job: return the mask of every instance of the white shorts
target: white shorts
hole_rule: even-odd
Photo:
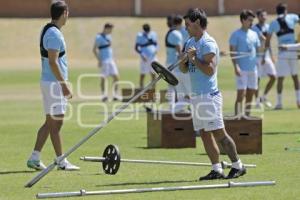
[[[99,73],[105,77],[116,75],[120,74],[119,73],[116,65],[114,61],[115,60],[106,60],[101,63],[101,69],[100,67],[101,72]]]
[[[192,119],[195,132],[196,131],[200,131],[198,130],[204,129],[204,131],[211,131],[220,129],[224,128],[223,116],[222,111],[222,106],[223,102],[221,93],[219,92],[218,92],[214,94],[209,94],[194,96],[191,98],[192,108]]]
[[[45,114],[48,114],[52,116],[57,115],[65,114],[67,106],[67,100],[64,96],[62,92],[61,86],[59,82],[55,82],[41,81],[40,84],[43,100],[43,102],[44,110]]]
[[[157,61],[157,58],[155,57],[152,59],[147,58],[147,60],[145,61],[142,59],[141,58],[140,65],[140,74],[145,74],[154,73],[153,68],[152,70],[151,64],[153,61]]]
[[[254,89],[254,90],[258,89],[258,76],[257,71],[242,71],[241,69],[241,76],[236,76],[236,86],[238,90]]]
[[[298,67],[297,52],[287,51],[280,51],[278,54],[278,60],[276,64],[277,73],[278,77],[284,77],[298,74]]]
[[[276,76],[276,71],[275,66],[272,60],[268,55],[265,59],[265,63],[263,65],[262,62],[262,57],[260,57],[257,59],[258,75],[259,78],[264,77],[271,75]]]

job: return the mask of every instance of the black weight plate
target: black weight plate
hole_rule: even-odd
[[[113,175],[117,173],[120,166],[121,159],[120,154],[120,152],[117,146],[111,144],[106,147],[103,153],[103,157],[106,159],[102,162],[102,167],[104,172],[107,174]]]
[[[155,61],[151,63],[151,65],[154,71],[160,76],[168,83],[171,85],[176,86],[178,84],[178,80],[168,69],[164,67],[159,63]]]

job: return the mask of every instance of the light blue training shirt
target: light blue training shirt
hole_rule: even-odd
[[[284,18],[284,22],[285,20],[287,27],[293,30],[294,30],[297,23],[298,21],[299,23],[299,16],[295,14],[288,14],[284,16],[279,16],[279,18]],[[278,44],[292,44],[296,43],[295,34],[296,33],[288,33],[277,37],[278,39]],[[270,34],[275,33],[277,34],[280,30],[281,28],[277,17],[277,19],[272,21],[268,32]]]
[[[180,46],[180,50],[182,47],[182,40],[183,42],[182,34],[177,30],[173,30],[165,37],[167,37],[166,40],[167,40],[169,44],[176,46]],[[170,47],[166,47],[166,65],[169,66],[177,62],[179,57],[179,53],[177,52],[176,48]],[[175,71],[180,71],[178,67],[173,70]]]
[[[55,27],[51,27],[46,31],[42,41],[43,43],[44,48],[47,50],[51,49],[52,50],[56,50],[60,52],[66,51],[66,46],[65,41],[63,35],[59,29]],[[56,82],[57,80],[54,74],[53,73],[49,63],[49,59],[45,57],[42,57],[42,65],[41,80],[43,81]],[[68,76],[67,57],[65,53],[63,56],[58,58],[59,70],[64,80],[68,80]]]
[[[200,69],[196,67],[191,63],[188,64],[189,68],[189,72],[191,83],[191,92],[197,95],[208,94],[212,94],[218,91],[217,72],[217,69],[211,77],[203,73]],[[219,48],[215,40],[206,32],[204,32],[203,36],[197,41],[196,42],[194,37],[193,37],[188,40],[186,44],[185,51],[186,52],[188,48],[195,47],[196,49],[196,56],[200,61],[204,61],[204,56],[211,53],[215,54],[214,62],[213,64],[215,65],[216,69],[219,61]]]
[[[257,34],[257,33],[250,29],[246,31],[240,28],[232,33],[230,37],[229,42],[230,46],[236,47],[235,48],[238,53],[234,55],[236,56],[240,56],[242,57],[236,59],[236,62],[239,66],[242,71],[255,71],[257,70],[256,63],[256,58],[257,50],[260,46],[261,45],[260,40]]]
[[[157,42],[157,36],[155,32],[151,31],[149,33],[143,32],[139,32],[136,37],[136,43],[141,54],[145,56],[147,58],[151,60],[154,58],[157,52],[158,47]],[[154,44],[155,42],[156,44],[156,45]]]
[[[98,58],[100,58],[101,62],[105,62],[105,61],[113,59],[113,51],[111,46],[112,38],[110,34],[106,34],[102,33],[101,34],[97,34],[95,41],[95,42],[97,46],[99,51],[98,52]]]

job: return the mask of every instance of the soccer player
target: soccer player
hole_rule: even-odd
[[[155,79],[155,75],[152,71],[151,63],[156,60],[157,60],[156,54],[157,54],[158,47],[157,42],[157,34],[153,31],[151,31],[151,28],[149,24],[144,24],[142,28],[143,28],[143,32],[139,32],[136,37],[136,41],[135,48],[136,52],[140,55],[141,62],[140,60],[140,80],[139,85],[141,89],[144,88],[144,83],[145,75],[150,73],[153,81]]]
[[[38,132],[34,150],[27,162],[27,166],[36,170],[43,170],[45,167],[40,158],[41,151],[49,135],[49,134],[57,157],[62,156],[63,155],[62,144],[60,133],[61,128],[63,124],[64,115],[66,111],[67,99],[71,99],[72,94],[67,84],[68,76],[68,70],[66,52],[66,46],[63,34],[60,29],[66,24],[68,17],[68,13],[69,13],[67,4],[63,1],[57,1],[51,5],[51,16],[52,20],[43,28],[40,39],[40,52],[42,60],[42,66],[41,79],[40,83],[46,120],[40,128]],[[66,158],[58,164],[58,169],[65,170],[79,170],[79,167],[72,165]]]
[[[180,31],[181,29],[182,19],[178,14],[173,16],[167,16],[167,25],[169,26],[169,30],[165,36],[166,54],[166,65],[169,66],[177,62],[182,52],[183,43],[183,39],[182,35]],[[177,67],[173,70],[174,75],[178,78],[179,82],[177,86],[173,86],[169,85],[168,91],[169,95],[169,99],[170,109],[172,112],[178,112],[183,111],[188,102],[186,98],[188,91],[187,85],[189,76],[187,74],[183,74]]]
[[[273,60],[274,60],[270,49],[266,52],[265,56],[263,56],[264,52],[266,38],[268,29],[269,29],[269,24],[266,23],[267,17],[267,13],[264,9],[259,9],[256,13],[258,19],[258,23],[253,26],[252,29],[253,30],[257,33],[259,37],[261,42],[261,46],[258,53],[257,57],[258,79],[258,84],[259,86],[260,78],[267,76],[269,77],[269,80],[264,91],[263,95],[259,98],[259,89],[255,92],[256,102],[257,107],[260,107],[260,103],[263,103],[269,108],[273,107],[272,106],[271,102],[267,100],[267,95],[273,86],[276,80],[276,71],[275,66]]]
[[[113,100],[121,100],[120,96],[118,94],[118,88],[117,83],[119,80],[119,73],[117,67],[113,58],[113,53],[111,45],[112,45],[112,40],[111,35],[113,27],[113,24],[107,22],[104,26],[102,33],[97,34],[94,45],[93,50],[94,55],[95,55],[98,60],[98,65],[101,70],[101,94],[103,94],[102,99],[100,99],[104,102],[108,100],[108,97],[106,93],[106,86],[105,84],[107,77],[111,76],[113,79],[114,90],[113,93]]]
[[[180,70],[185,73],[189,74],[191,81],[191,87],[192,93],[191,97],[192,109],[192,118],[195,131],[200,131],[200,135],[207,153],[212,163],[212,169],[210,173],[200,178],[200,180],[207,180],[227,178],[236,178],[245,174],[246,170],[237,154],[235,143],[232,139],[226,132],[223,121],[222,108],[222,96],[218,88],[217,79],[217,67],[219,60],[219,49],[215,40],[206,32],[207,24],[207,18],[205,12],[199,9],[191,9],[185,17],[185,23],[188,31],[191,37],[187,42],[185,50],[189,58],[180,63]],[[219,158],[219,149],[216,143],[216,141],[220,143],[232,162],[232,167],[228,175],[225,177]]]
[[[282,102],[282,96],[284,77],[291,76],[293,80],[296,96],[296,103],[299,109],[300,107],[300,91],[298,75],[298,70],[297,51],[287,51],[281,49],[278,53],[278,60],[276,64],[278,78],[277,87],[277,103],[275,109],[283,109]],[[267,35],[266,44],[266,49],[270,48],[270,41],[273,33],[277,34],[278,45],[292,44],[296,44],[295,34],[294,32],[295,26],[299,20],[299,16],[295,14],[288,14],[287,8],[286,4],[281,3],[276,6],[276,12],[278,16],[277,19],[272,21]]]
[[[258,87],[258,80],[256,60],[257,49],[260,47],[260,41],[257,34],[251,29],[253,21],[255,17],[254,13],[250,10],[243,10],[240,14],[241,28],[238,29],[231,34],[229,42],[230,44],[230,51],[239,53],[237,55],[242,57],[236,59],[232,59],[233,64],[236,77],[237,95],[235,105],[235,115],[239,116],[243,116],[243,103],[244,97],[246,100],[245,113],[246,117],[250,115],[251,104],[253,96],[256,91]]]

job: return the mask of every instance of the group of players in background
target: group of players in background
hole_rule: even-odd
[[[171,109],[180,110],[177,106],[181,102],[188,101],[193,109],[191,109],[194,130],[199,131],[206,152],[212,164],[212,169],[206,176],[201,176],[198,180],[226,179],[237,178],[246,174],[246,169],[237,153],[235,143],[227,133],[224,124],[222,111],[223,107],[223,98],[218,86],[217,71],[221,54],[216,41],[207,31],[208,19],[203,9],[194,8],[189,10],[183,18],[178,15],[172,15],[167,18],[167,23],[169,30],[166,35],[165,40],[167,55],[166,66],[178,62],[179,67],[173,71],[180,83],[175,87],[169,87],[170,93],[175,94],[170,99]],[[278,76],[276,109],[282,109],[282,88],[284,77],[292,76],[295,88],[297,106],[300,107],[300,92],[299,88],[297,55],[300,48],[300,43],[296,44],[294,29],[299,20],[299,16],[294,14],[287,14],[287,6],[283,4],[277,4],[276,11],[279,17],[271,22],[270,26],[266,24],[266,12],[262,10],[257,11],[259,23],[253,26],[255,15],[251,10],[243,10],[240,15],[241,27],[232,33],[229,40],[231,56],[236,77],[237,96],[236,100],[235,113],[243,115],[242,102],[246,98],[246,106],[245,115],[250,115],[251,101],[258,88],[258,78],[264,75],[270,76],[270,80],[260,101],[267,103],[267,95]],[[67,23],[69,11],[67,4],[63,1],[58,1],[51,4],[51,22],[44,26],[40,38],[40,51],[42,64],[41,87],[45,116],[45,121],[38,131],[36,142],[32,153],[27,162],[28,167],[38,170],[42,170],[46,168],[41,159],[41,151],[49,135],[51,139],[57,158],[61,157],[63,153],[60,131],[63,124],[67,101],[72,97],[72,93],[68,86],[68,69],[66,53],[66,44],[61,29]],[[151,62],[157,59],[157,36],[151,29],[150,24],[144,24],[142,32],[137,34],[135,49],[140,58],[140,88],[144,87],[144,78],[146,74],[151,74]],[[103,79],[109,76],[113,77],[116,83],[119,79],[119,73],[113,58],[111,43],[112,24],[108,23],[104,25],[103,33],[97,35],[94,46],[93,51],[99,62]],[[232,166],[226,177],[219,159],[220,152],[216,142],[218,142],[231,160]],[[277,34],[279,49],[276,71],[273,63],[270,45],[270,40],[273,33]],[[79,170],[79,167],[72,164],[66,158],[57,163],[59,170]],[[113,99],[119,100],[116,87]],[[101,101],[107,101],[108,97],[104,95]],[[104,79],[100,90],[104,91]],[[181,25],[184,19],[186,28]]]
[[[235,114],[245,113],[245,115],[250,115],[251,103],[254,95],[256,100],[256,107],[261,107],[263,103],[268,109],[273,107],[267,97],[277,78],[277,101],[274,109],[283,109],[282,99],[283,83],[285,77],[291,76],[293,80],[295,90],[297,107],[300,108],[300,92],[298,74],[298,58],[297,45],[295,33],[295,27],[299,20],[299,16],[295,14],[288,14],[287,9],[287,5],[280,3],[276,7],[277,18],[270,23],[266,23],[267,19],[267,12],[262,9],[258,9],[255,14],[250,10],[243,10],[240,15],[241,27],[232,33],[229,40],[230,52],[236,78],[237,95],[235,105]],[[112,23],[106,23],[102,32],[96,36],[93,52],[98,60],[101,71],[101,85],[102,101],[107,101],[108,97],[104,90],[106,77],[112,76],[115,83],[119,80],[119,73],[113,58],[111,43],[112,39],[111,34],[113,27]],[[150,24],[144,24],[142,27],[143,31],[139,32],[136,37],[135,46],[135,50],[138,54],[140,58],[140,76],[139,87],[143,89],[144,83],[145,75],[150,74],[152,79],[156,78],[151,68],[151,63],[157,60],[158,43],[157,34],[151,30]],[[169,66],[177,61],[182,55],[186,43],[190,37],[183,23],[184,20],[182,16],[174,14],[167,17],[167,25],[169,29],[165,36],[166,58],[166,66]],[[180,81],[177,87],[170,86],[168,95],[170,104],[170,109],[176,112],[184,109],[185,105],[189,103],[189,94],[191,93],[189,76],[180,72],[177,67],[173,72]],[[279,51],[276,64],[270,45],[270,41],[273,33],[277,34]],[[259,82],[262,77],[268,77],[269,79],[264,90],[259,96]],[[121,98],[117,91],[117,84],[113,84],[115,85],[113,93],[113,100],[120,100]],[[258,23],[253,24],[255,16],[257,16]],[[245,100],[245,106],[242,105]]]

